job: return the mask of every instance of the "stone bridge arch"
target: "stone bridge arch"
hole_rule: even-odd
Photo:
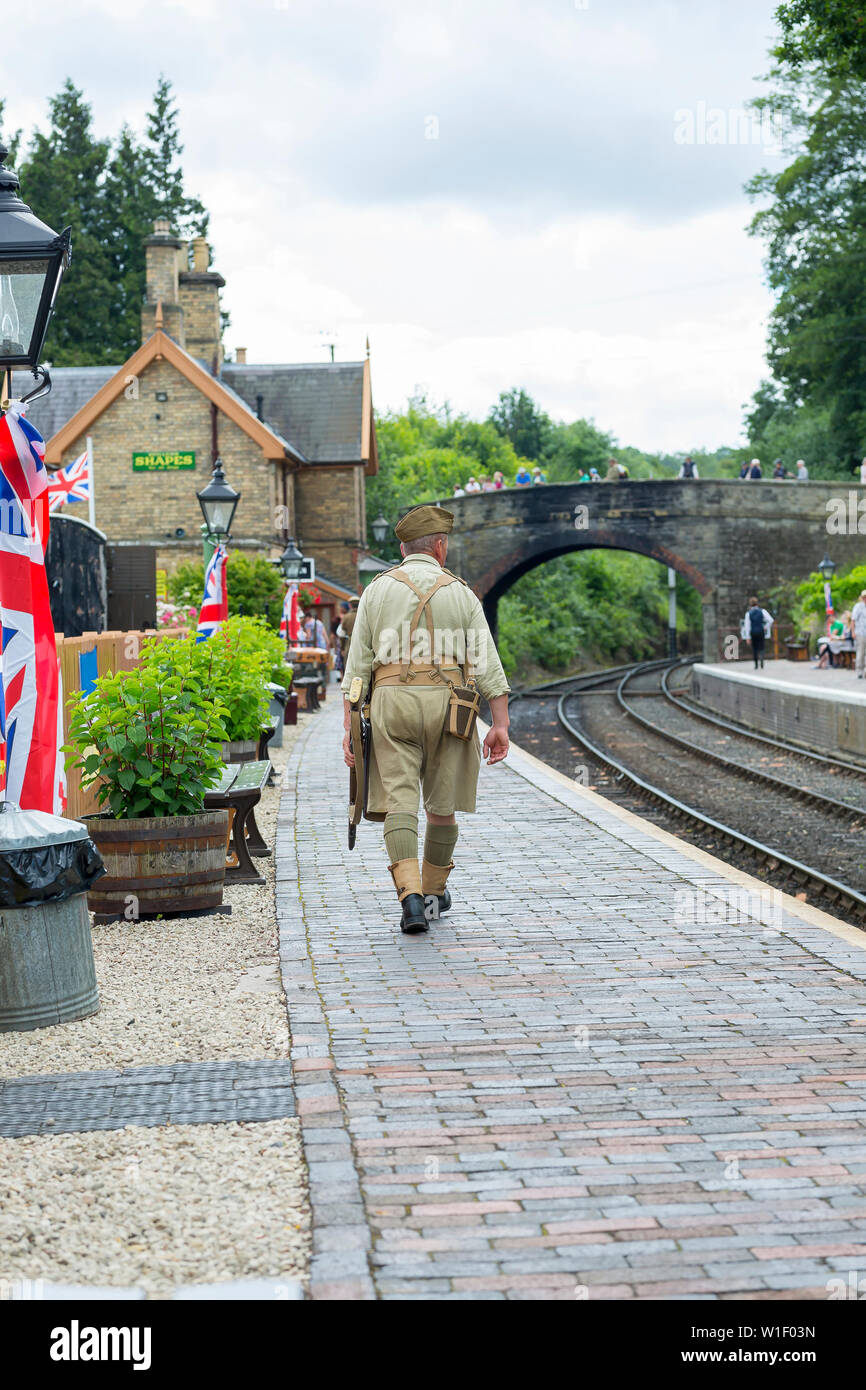
[[[556,556],[589,548],[621,549],[643,554],[675,569],[697,588],[702,600],[704,659],[719,660],[721,636],[726,629],[737,628],[751,592],[763,597],[775,584],[810,573],[827,550],[841,568],[866,557],[866,538],[850,528],[844,533],[827,529],[831,516],[838,516],[840,497],[849,499],[848,513],[855,516],[862,490],[843,483],[743,482],[736,480],[657,481],[587,484],[567,483],[441,500],[456,516],[449,551],[449,566],[465,579],[482,600],[494,629],[498,600],[522,574]]]

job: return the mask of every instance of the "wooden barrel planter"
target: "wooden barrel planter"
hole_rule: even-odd
[[[228,809],[182,816],[120,820],[102,816],[85,817],[83,822],[102,856],[107,873],[88,893],[88,908],[99,915],[126,918],[162,913],[182,914],[219,908],[223,900],[229,820]]]
[[[226,764],[235,763],[251,762],[257,760],[258,754],[258,740],[237,740],[229,742],[222,743],[222,759]]]

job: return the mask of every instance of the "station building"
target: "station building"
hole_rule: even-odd
[[[242,348],[231,363],[224,359],[220,302],[224,278],[211,267],[207,240],[185,241],[173,235],[167,221],[158,220],[146,242],[146,287],[140,348],[123,364],[52,369],[52,392],[32,405],[27,414],[46,439],[46,461],[51,470],[66,466],[82,454],[91,438],[95,485],[95,525],[106,536],[118,585],[138,587],[154,574],[201,555],[201,514],[195,493],[209,481],[215,457],[221,457],[229,483],[242,494],[233,526],[232,546],[275,559],[291,534],[316,562],[317,584],[334,597],[360,591],[360,574],[371,563],[366,544],[365,480],[378,470],[369,361],[279,365],[248,364]],[[86,503],[64,509],[86,519]]]

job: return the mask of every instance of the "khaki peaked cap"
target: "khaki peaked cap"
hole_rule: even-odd
[[[451,532],[454,522],[454,513],[435,505],[425,504],[411,509],[395,525],[395,534],[401,542],[406,542],[430,535]]]

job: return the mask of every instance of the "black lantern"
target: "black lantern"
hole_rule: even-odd
[[[826,583],[830,583],[835,572],[836,564],[826,554],[819,564],[818,568],[822,575]]]
[[[389,523],[380,509],[378,516],[371,524],[371,528],[376,543],[381,545],[386,539],[389,529]]]
[[[240,496],[226,481],[221,460],[217,458],[209,484],[196,494],[203,512],[208,538],[230,540],[230,529]]]
[[[71,259],[69,227],[58,235],[36,217],[18,195],[19,180],[15,171],[3,167],[9,149],[0,143],[0,372],[21,368],[37,369],[51,315],[62,276]]]
[[[294,540],[290,537],[282,554],[277,563],[285,580],[291,583],[299,580],[304,561],[304,557]]]

